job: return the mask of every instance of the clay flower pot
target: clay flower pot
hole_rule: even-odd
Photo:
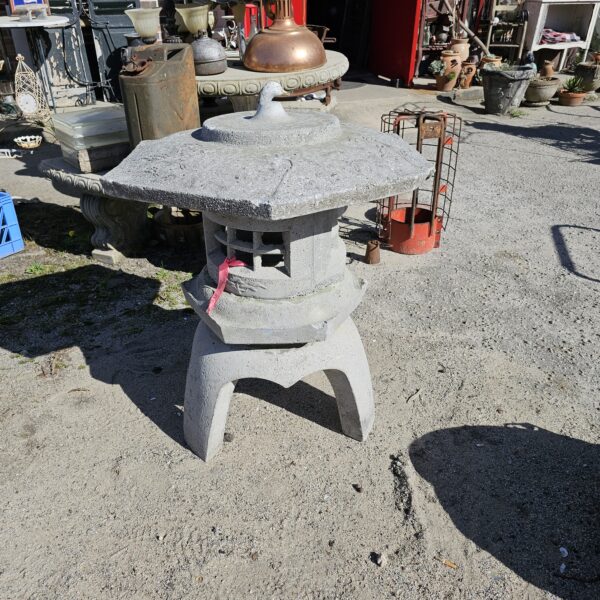
[[[166,207],[157,212],[154,216],[154,224],[159,238],[166,242],[171,248],[186,249],[195,249],[202,248],[204,240],[202,213],[194,211],[183,211]]]
[[[579,92],[577,93],[573,92],[559,91],[559,104],[563,106],[578,106],[582,104],[586,94],[585,92]]]
[[[540,77],[531,80],[525,94],[525,103],[529,106],[545,106],[549,104],[550,100],[555,94],[560,84],[560,79],[556,77]]]
[[[447,75],[435,75],[436,83],[436,87],[437,91],[446,92],[452,91],[456,85],[457,81],[457,77],[453,77],[449,79]]]
[[[469,42],[468,38],[452,38],[450,48],[450,50],[454,51],[458,53],[460,58],[463,63],[469,58],[470,48]]]
[[[490,64],[498,66],[500,66],[502,62],[502,57],[483,56],[479,64],[479,69],[483,68],[486,64]]]
[[[590,52],[590,57],[592,61],[592,62],[599,63],[600,63],[600,51],[596,52]]]
[[[464,62],[462,65],[460,83],[460,89],[468,89],[471,87],[472,81],[475,75],[477,67],[475,62]]]
[[[456,85],[461,74],[462,62],[458,52],[451,50],[446,50],[441,52],[441,60],[444,64],[445,68],[443,76],[436,76],[437,87],[438,91],[451,91]],[[445,79],[442,83],[441,79]]]
[[[544,64],[540,70],[540,77],[553,77],[555,73],[553,61],[546,60],[545,59]]]

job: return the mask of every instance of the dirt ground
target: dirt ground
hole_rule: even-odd
[[[376,421],[370,438],[362,444],[341,435],[334,399],[321,373],[286,390],[264,381],[240,381],[229,413],[227,442],[216,460],[206,465],[187,449],[182,436],[183,393],[188,359],[197,318],[185,304],[178,285],[201,268],[201,258],[153,244],[145,255],[111,269],[91,261],[90,230],[74,199],[60,195],[35,172],[38,159],[57,152],[51,145],[23,161],[0,159],[0,184],[16,197],[27,250],[0,261],[0,598],[8,600],[133,599],[447,599],[600,598],[600,105],[595,101],[579,108],[528,109],[519,118],[485,116],[478,105],[453,107],[466,118],[452,218],[439,250],[418,258],[383,252],[381,266],[369,266],[359,260],[372,229],[372,204],[351,209],[341,230],[347,241],[349,268],[370,282],[366,297],[354,315],[369,358],[376,397]],[[405,103],[449,108],[431,96],[374,86],[350,85],[339,94],[338,116],[378,128],[380,114]]]

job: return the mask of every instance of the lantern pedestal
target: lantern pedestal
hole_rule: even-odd
[[[230,401],[236,384],[240,379],[255,378],[268,380],[288,388],[314,372],[324,371],[334,390],[343,433],[359,441],[364,441],[371,430],[374,417],[374,407],[370,371],[360,336],[352,320],[348,318],[327,340],[303,345],[271,347],[230,345],[223,342],[202,322],[197,326],[186,383],[184,422],[184,434],[187,444],[201,459],[208,461],[221,450]]]

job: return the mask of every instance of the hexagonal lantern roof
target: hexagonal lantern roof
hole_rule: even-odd
[[[421,186],[431,173],[431,165],[397,135],[383,134],[365,127],[340,122],[335,116],[310,110],[284,111],[279,103],[262,99],[257,113],[233,113],[209,119],[200,130],[180,132],[159,140],[141,142],[129,156],[101,179],[102,188],[113,197],[265,220],[278,220],[306,215],[333,208],[374,200],[407,192]]]

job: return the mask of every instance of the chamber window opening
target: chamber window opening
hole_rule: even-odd
[[[283,259],[283,255],[262,255],[262,267],[277,267],[283,265],[284,261]]]
[[[283,245],[284,241],[282,232],[266,232],[262,234],[262,238],[263,244],[268,245]]]
[[[252,231],[242,230],[237,230],[236,235],[236,239],[239,241],[252,243],[253,241],[253,233]]]
[[[235,250],[235,258],[245,263],[249,268],[253,268],[253,254],[251,253],[238,250]]]

